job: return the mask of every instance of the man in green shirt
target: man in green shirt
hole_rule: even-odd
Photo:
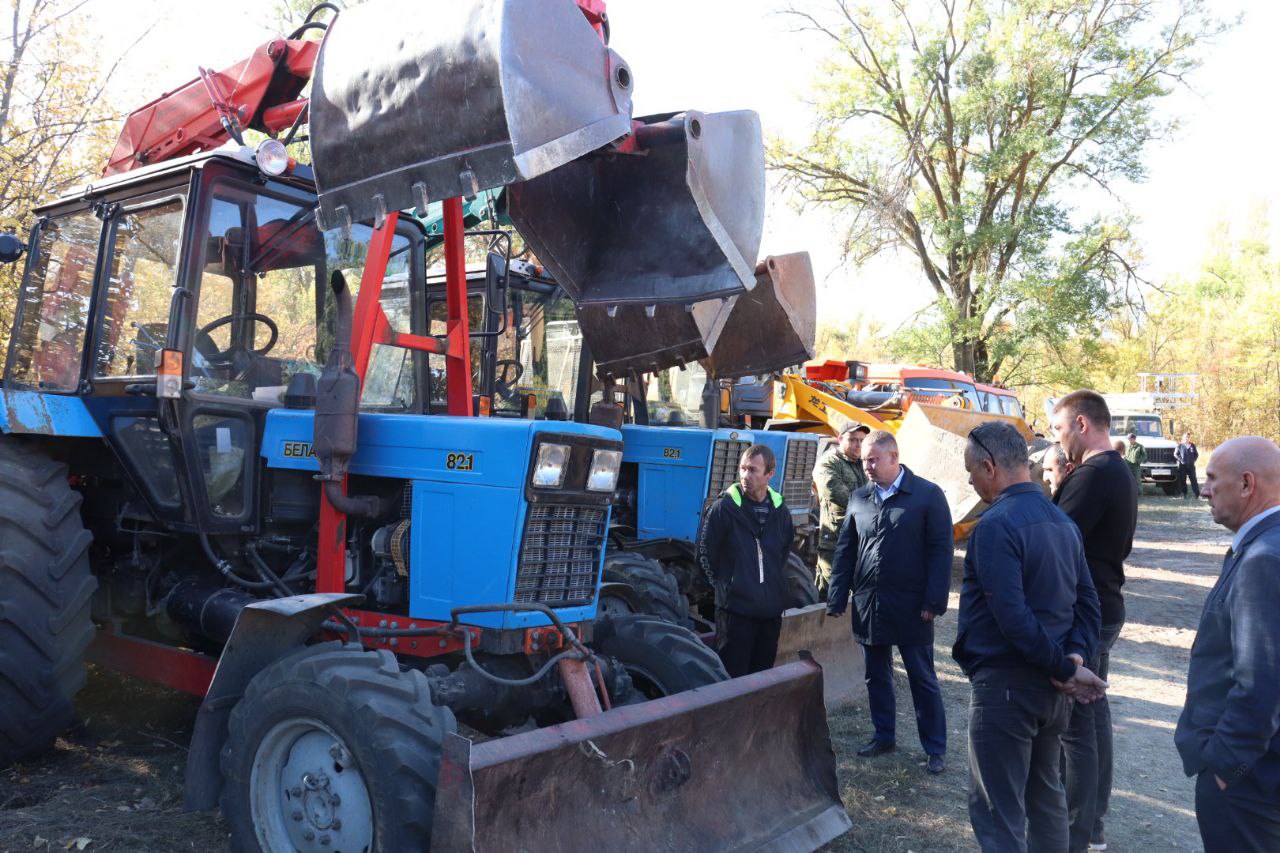
[[[1124,457],[1140,487],[1142,482],[1142,465],[1147,461],[1147,455],[1145,447],[1138,443],[1136,433],[1130,432],[1128,436],[1128,443],[1124,452]]]
[[[868,482],[861,460],[861,441],[871,430],[865,425],[849,422],[841,430],[837,444],[819,460],[813,475],[820,505],[820,525],[817,567],[815,577],[815,584],[822,599],[826,599],[829,586],[835,549],[851,493]]]

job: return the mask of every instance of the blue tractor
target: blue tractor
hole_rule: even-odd
[[[739,456],[755,441],[773,449],[777,465],[771,485],[790,506],[797,537],[788,566],[789,607],[803,608],[819,601],[814,584],[816,529],[812,474],[818,458],[819,436],[775,431],[702,427],[701,395],[707,375],[700,365],[628,377],[613,407],[602,403],[611,383],[601,383],[580,323],[583,313],[541,267],[491,253],[486,264],[468,270],[470,316],[489,322],[488,333],[473,345],[473,377],[496,417],[516,416],[591,423],[594,414],[620,415],[623,455],[604,566],[600,607],[609,614],[642,613],[705,631],[714,627],[714,594],[696,558],[696,541],[703,512],[737,477]],[[501,197],[473,207],[476,226],[494,218],[503,222]],[[444,281],[428,282],[433,304],[442,305]],[[439,230],[436,220],[424,220],[429,235]]]
[[[300,32],[265,44],[243,63],[180,88],[132,113],[102,180],[39,208],[29,238],[0,237],[0,260],[26,259],[0,395],[0,767],[38,754],[72,721],[86,660],[203,697],[188,755],[186,801],[190,808],[222,807],[237,851],[546,849],[571,832],[603,847],[722,849],[777,841],[817,847],[847,829],[822,707],[821,669],[803,660],[733,682],[691,630],[638,614],[601,614],[601,574],[623,461],[623,435],[615,428],[548,418],[510,394],[476,417],[472,361],[501,318],[468,312],[462,196],[500,185],[529,185],[523,215],[538,220],[534,191],[583,158],[595,170],[669,169],[686,176],[690,139],[747,187],[757,163],[716,147],[718,117],[691,113],[632,124],[629,69],[605,44],[600,0],[492,0],[485,15],[421,16],[400,0],[373,0],[343,13],[320,46]],[[614,183],[615,199],[659,210],[698,206],[669,180]],[[443,198],[443,288],[427,269],[427,230],[400,210],[428,205]],[[698,283],[711,291],[743,287],[729,261]],[[307,119],[315,172],[286,154]],[[564,62],[546,69],[530,59],[554,41]],[[242,144],[246,127],[277,135],[252,150]],[[623,275],[610,281],[620,299],[633,285]],[[700,228],[724,230],[704,206]],[[658,147],[671,162],[634,155]],[[406,66],[446,70],[405,76]]]

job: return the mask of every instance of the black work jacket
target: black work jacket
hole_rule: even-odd
[[[700,529],[698,549],[700,563],[715,591],[716,606],[729,612],[755,618],[776,618],[786,609],[788,600],[785,568],[794,535],[791,515],[780,494],[770,488],[768,494],[769,512],[762,525],[751,508],[744,505],[740,485],[734,482],[707,510]]]
[[[856,490],[851,497],[834,556],[828,611],[842,613],[851,592],[853,597],[852,630],[858,642],[874,645],[932,645],[934,624],[921,620],[921,611],[943,614],[947,608],[953,550],[951,513],[941,488],[904,468],[899,490],[881,504],[873,481]]]

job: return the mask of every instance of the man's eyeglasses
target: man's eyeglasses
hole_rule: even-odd
[[[976,427],[968,433],[968,439],[977,444],[989,457],[994,468],[995,466],[994,455],[985,445],[978,436],[977,433],[980,427]]]

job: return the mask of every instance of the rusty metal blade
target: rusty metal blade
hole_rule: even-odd
[[[803,659],[767,671],[554,726],[481,743],[452,734],[446,741],[438,786],[432,849],[482,851],[587,851],[633,849],[673,851],[812,851],[852,827],[839,796],[834,758],[822,700],[822,671],[811,659]]]
[[[310,137],[323,228],[372,219],[392,211],[415,208],[424,213],[427,202],[468,195],[538,176],[630,133],[632,77],[623,60],[603,44],[573,0],[491,0],[423,5],[417,0],[371,0],[343,11],[329,26],[317,60],[310,103]]]
[[[854,703],[862,703],[866,701],[865,666],[863,654],[853,639],[849,618],[831,618],[826,616],[826,604],[819,603],[804,608],[788,609],[783,615],[775,666],[793,661],[801,651],[808,651],[823,669],[824,702],[829,711]]]
[[[532,180],[512,185],[507,192],[510,218],[538,258],[578,305],[687,303],[738,294],[755,286],[754,272],[764,219],[764,161],[760,118],[752,111],[709,113],[689,112],[643,118],[635,136],[654,140],[643,154],[589,155]]]
[[[704,364],[709,374],[721,378],[734,378],[768,373],[805,362],[814,356],[816,328],[816,293],[812,265],[807,252],[768,257],[756,267],[756,285],[752,290],[735,298],[728,317]]]

